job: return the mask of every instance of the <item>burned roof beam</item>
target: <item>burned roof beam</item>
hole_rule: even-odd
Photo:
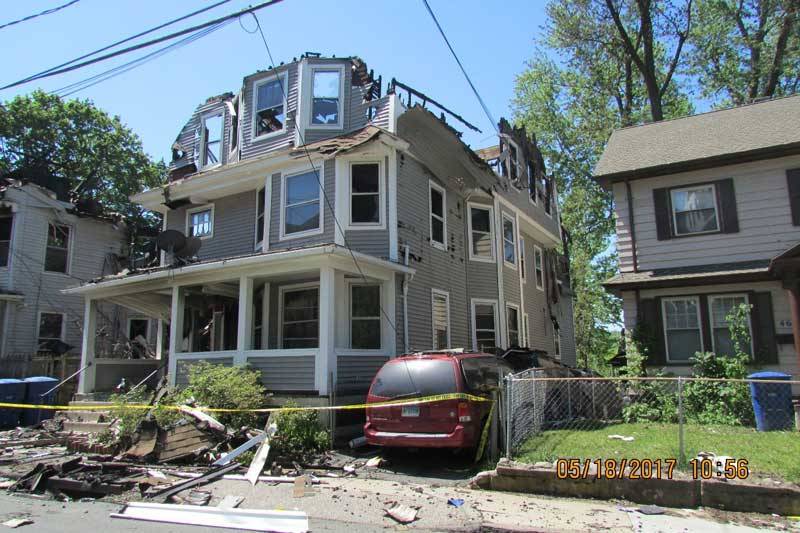
[[[415,89],[392,78],[388,89],[387,94],[395,93],[395,89],[399,87],[409,93],[409,103],[410,103],[412,95],[416,96],[423,101],[423,107],[429,102],[448,114],[463,124],[470,129],[479,133],[483,133],[480,129],[473,125],[461,116],[423,93]]]

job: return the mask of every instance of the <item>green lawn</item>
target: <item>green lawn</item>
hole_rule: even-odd
[[[608,458],[618,459],[623,458],[655,459],[678,458],[678,424],[637,423],[633,424],[614,424],[597,429],[587,430],[564,429],[546,431],[526,441],[514,456],[521,462],[554,461],[559,458],[578,458],[585,459]],[[702,451],[748,460],[752,475],[780,478],[800,484],[800,432],[757,432],[753,429],[727,426],[703,426],[687,424],[684,428],[685,447],[687,460],[696,456],[697,452]],[[627,442],[609,439],[609,435],[633,436],[635,441]]]

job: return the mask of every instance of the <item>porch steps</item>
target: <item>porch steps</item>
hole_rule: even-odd
[[[57,417],[64,419],[62,430],[75,433],[96,433],[103,432],[111,426],[109,412],[113,405],[112,403],[99,401],[70,401],[70,407],[103,408],[109,409],[88,409],[84,410],[80,409],[57,411]]]
[[[105,431],[111,426],[111,422],[80,422],[67,420],[63,424],[62,430],[67,432],[80,433],[99,433]]]

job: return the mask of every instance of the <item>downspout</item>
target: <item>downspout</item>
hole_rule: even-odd
[[[413,274],[405,273],[402,286],[403,294],[403,336],[404,352],[405,354],[410,353],[409,340],[408,315],[408,309],[407,305],[408,297],[408,286],[413,278]],[[404,265],[409,267],[410,255],[410,247],[406,244],[404,247]]]
[[[631,246],[633,269],[634,273],[638,272],[637,250],[634,219],[634,213],[632,193],[631,185],[629,180],[625,180],[627,198],[628,216],[629,231],[631,238]]]

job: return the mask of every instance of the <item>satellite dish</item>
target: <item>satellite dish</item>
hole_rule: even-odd
[[[183,233],[176,230],[165,230],[158,235],[156,239],[156,246],[161,250],[173,254],[177,251],[180,250],[186,246],[187,240]]]
[[[195,256],[200,249],[202,244],[202,240],[196,237],[191,237],[185,238],[185,245],[181,248],[174,251],[174,256],[181,258],[191,258]]]

